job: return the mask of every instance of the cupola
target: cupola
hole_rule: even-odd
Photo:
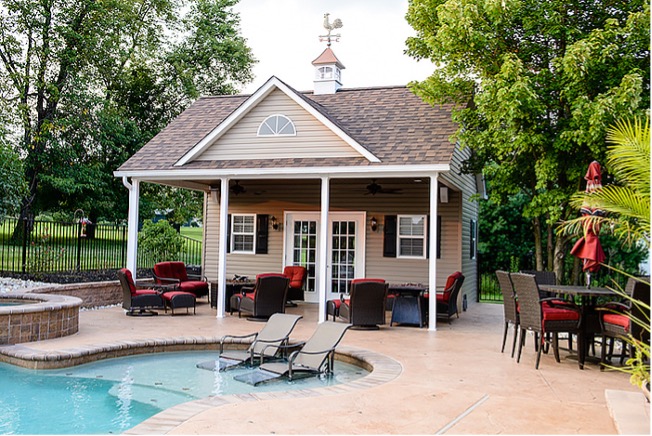
[[[329,13],[324,14],[324,28],[328,31],[327,35],[320,36],[320,41],[327,41],[327,47],[312,63],[315,67],[314,90],[314,95],[325,94],[332,94],[336,93],[338,89],[342,87],[341,76],[341,72],[345,67],[338,59],[330,47],[332,40],[339,41],[340,34],[331,34],[332,30],[343,27],[340,19],[336,19],[333,23],[329,23]]]

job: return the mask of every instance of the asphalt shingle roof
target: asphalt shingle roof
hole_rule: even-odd
[[[382,161],[375,164],[364,158],[318,159],[264,159],[189,162],[181,167],[174,167],[174,164],[248,99],[249,95],[205,97],[199,99],[175,119],[139,151],[120,167],[119,171],[198,169],[316,167],[446,164],[450,163],[455,148],[449,139],[458,127],[451,119],[451,104],[433,107],[424,102],[405,87],[380,87],[374,88],[339,89],[335,94],[314,95],[310,92],[297,92],[298,95]]]

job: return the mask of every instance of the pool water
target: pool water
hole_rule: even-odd
[[[216,357],[216,352],[181,352],[177,353],[159,353],[105,360],[69,368],[53,370],[30,370],[0,363],[0,378],[2,386],[0,390],[0,434],[100,434],[121,433],[165,409],[184,402],[215,395],[316,388],[353,381],[369,373],[360,367],[336,361],[334,376],[308,377],[290,382],[285,379],[276,380],[255,387],[233,380],[233,376],[254,370],[250,368],[236,369],[220,373],[196,368],[196,364]]]

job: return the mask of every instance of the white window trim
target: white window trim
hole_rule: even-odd
[[[256,226],[257,222],[256,218],[256,214],[232,214],[231,218],[230,241],[230,249],[231,253],[246,254],[256,254],[256,238],[257,230]],[[250,233],[253,237],[253,241],[252,250],[235,250],[235,235],[251,235],[248,233],[239,232],[237,234],[234,230],[235,222],[235,217],[253,217],[253,233]]]
[[[396,252],[396,257],[404,259],[426,259],[427,245],[427,215],[412,215],[406,214],[404,215],[397,215],[396,230],[397,239]],[[400,231],[400,224],[401,218],[423,218],[423,236],[421,237],[423,240],[423,253],[421,256],[405,255],[401,255],[401,239],[419,239],[420,237],[412,235],[402,237]]]
[[[258,128],[257,133],[257,137],[267,137],[288,136],[296,136],[296,127],[293,121],[287,116],[283,114],[278,113],[267,116],[261,123]],[[266,123],[269,119],[274,117],[281,117],[287,120],[292,127],[293,133],[285,133],[261,134],[261,129]]]

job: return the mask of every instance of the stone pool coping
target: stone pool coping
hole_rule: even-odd
[[[289,391],[252,393],[208,397],[180,404],[164,410],[127,431],[123,434],[164,434],[179,426],[194,416],[208,409],[232,404],[288,398],[303,398],[348,393],[381,385],[397,378],[404,371],[401,363],[385,355],[360,348],[341,346],[336,350],[336,360],[359,365],[371,373],[354,381],[327,387]],[[68,367],[110,358],[161,352],[218,350],[220,338],[214,337],[186,337],[184,338],[163,338],[128,341],[119,341],[109,344],[101,344],[57,351],[45,351],[33,349],[21,344],[0,346],[0,361],[31,369],[51,369]],[[244,339],[234,339],[227,348],[243,349],[250,344]]]

